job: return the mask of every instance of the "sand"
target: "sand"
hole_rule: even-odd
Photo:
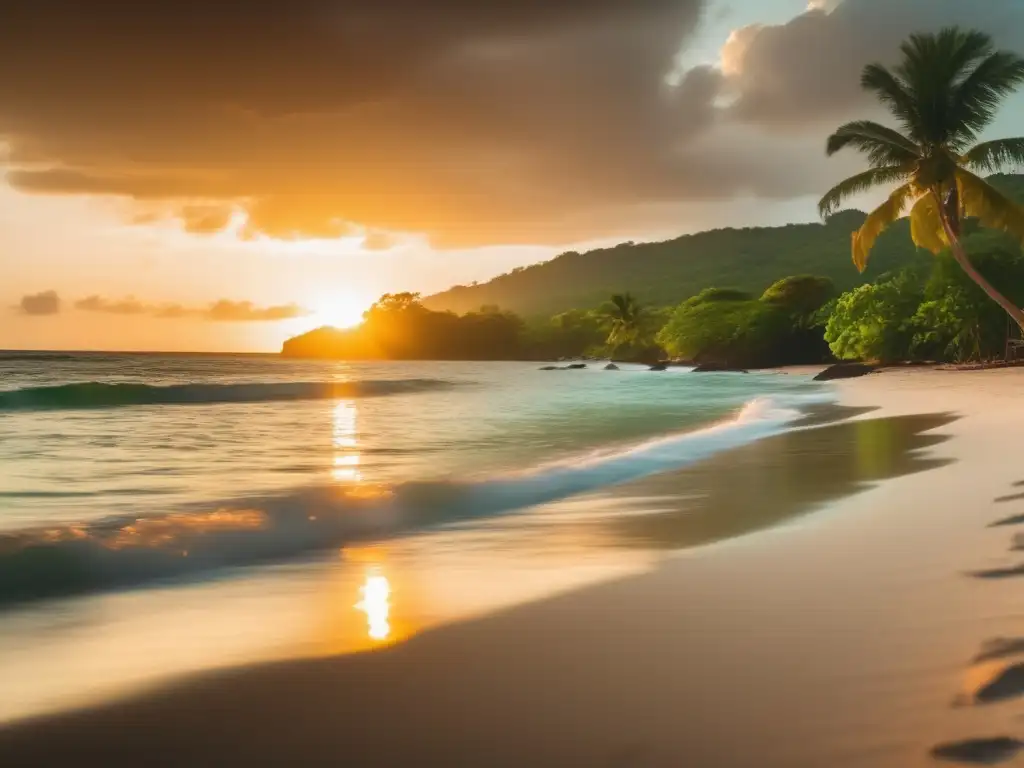
[[[385,651],[328,659],[295,661],[213,674],[111,705],[20,724],[0,730],[0,765],[125,765],[666,766],[779,768],[932,765],[936,759],[993,764],[1021,759],[1024,629],[1020,608],[1024,552],[1015,552],[1015,525],[1024,523],[1024,469],[1018,451],[1024,440],[1023,369],[949,373],[908,368],[837,383],[843,404],[881,408],[859,416],[954,413],[959,417],[936,430],[950,438],[923,449],[935,467],[879,483],[765,532],[680,552],[654,571],[426,632]]]

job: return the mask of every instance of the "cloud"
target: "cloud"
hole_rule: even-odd
[[[22,314],[32,316],[46,316],[59,314],[61,307],[61,301],[56,291],[50,290],[23,296],[16,309]]]
[[[276,321],[300,317],[309,314],[306,310],[294,304],[263,307],[255,306],[251,301],[233,301],[222,299],[211,305],[204,313],[204,317],[210,320],[219,321]]]
[[[817,0],[789,23],[738,28],[725,46],[719,67],[694,67],[667,86],[665,80],[706,12],[716,13],[711,0],[527,0],[485,4],[476,0],[259,0],[119,2],[115,0],[7,0],[0,32],[0,138],[11,147],[8,183],[23,191],[44,194],[105,194],[133,198],[143,210],[171,211],[194,234],[221,231],[243,213],[242,237],[333,237],[366,233],[426,233],[434,245],[559,244],[635,232],[653,209],[753,195],[776,199],[821,192],[824,158],[806,142],[820,140],[835,121],[871,108],[858,86],[860,68],[870,60],[891,58],[906,33],[955,22],[992,31],[1002,44],[1024,48],[1024,5],[1017,0]],[[142,212],[142,221],[166,217]]]
[[[228,226],[234,213],[233,207],[229,205],[199,205],[194,204],[182,206],[179,210],[178,214],[186,231],[199,234],[208,234],[222,231]]]
[[[944,26],[958,25],[990,32],[999,45],[1012,49],[1024,49],[1024,4],[1016,0],[987,0],[983,3],[966,3],[961,0],[846,0],[835,2],[813,2],[808,11],[782,25],[752,25],[734,31],[722,52],[722,63],[734,101],[728,112],[733,119],[774,128],[812,127],[872,109],[875,105],[859,86],[860,72],[871,61],[892,62],[898,55],[899,43],[912,32],[936,30]]]
[[[126,316],[141,315],[164,319],[201,319],[219,322],[279,321],[308,315],[309,311],[296,304],[290,304],[261,307],[250,301],[236,301],[221,299],[205,307],[189,307],[179,304],[157,304],[143,302],[133,297],[110,299],[95,295],[74,302],[75,309],[82,311]]]
[[[93,295],[74,302],[75,309],[83,311],[123,315],[140,315],[150,313],[151,309],[133,297],[117,300],[110,300],[97,295]]]
[[[386,232],[376,231],[366,233],[363,243],[363,248],[368,251],[387,251],[394,247],[397,243],[396,238]]]
[[[594,234],[575,230],[572,222],[596,207],[665,199],[717,187],[715,179],[693,179],[676,148],[695,111],[705,109],[703,90],[681,97],[662,84],[680,47],[698,26],[705,0],[526,0],[516,3],[481,3],[474,0],[361,0],[306,0],[204,3],[157,0],[145,3],[9,0],[0,29],[0,133],[12,148],[8,182],[24,192],[121,195],[175,206],[187,229],[200,232],[222,229],[234,208],[248,213],[247,235],[331,237],[368,230],[426,233],[439,245],[560,242]],[[198,200],[208,215],[194,215]]]

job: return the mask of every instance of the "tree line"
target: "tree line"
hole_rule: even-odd
[[[739,368],[821,363],[837,359],[887,362],[920,360],[962,362],[1002,357],[1007,336],[1007,314],[963,271],[947,251],[924,266],[919,264],[879,276],[877,280],[840,294],[827,277],[793,276],[779,280],[759,296],[728,287],[712,287],[673,307],[644,306],[628,293],[614,295],[597,307],[572,309],[547,318],[525,318],[493,306],[462,315],[426,309],[414,293],[386,294],[367,312],[361,325],[351,329],[320,328],[285,342],[284,355],[340,359],[541,360],[590,357],[649,363],[667,358]],[[1015,238],[966,222],[963,238],[964,249],[981,275],[1013,301],[1024,305],[1024,254]]]

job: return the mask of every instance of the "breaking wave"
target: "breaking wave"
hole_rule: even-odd
[[[404,483],[386,490],[370,492],[365,488],[337,486],[304,488],[282,495],[233,501],[210,511],[189,511],[131,519],[112,518],[80,525],[22,531],[0,537],[0,604],[135,586],[161,580],[195,576],[218,569],[286,561],[361,540],[390,538],[433,526],[507,513],[685,466],[717,453],[787,430],[800,412],[764,398],[748,404],[734,418],[695,431],[667,436],[627,448],[537,467],[530,471],[472,482],[438,481]],[[256,395],[244,385],[227,388],[233,397]],[[383,386],[422,387],[426,382],[375,382]],[[274,387],[304,387],[325,385],[270,385]],[[206,396],[208,403],[210,385],[203,385]]]
[[[52,386],[30,387],[0,392],[0,411],[47,410],[109,408],[142,405],[244,403],[368,397],[413,393],[455,387],[452,382],[436,379],[396,379],[334,382],[199,383],[194,384],[156,385],[129,383],[86,382]]]

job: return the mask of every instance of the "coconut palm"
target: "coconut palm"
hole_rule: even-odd
[[[640,332],[642,320],[644,316],[644,309],[630,293],[611,295],[610,303],[602,313],[609,329],[607,344],[613,347],[625,344],[631,344],[635,342]]]
[[[1004,231],[1024,240],[1024,211],[975,172],[994,172],[1024,162],[1024,137],[975,143],[980,132],[992,122],[1001,101],[1024,81],[1024,59],[1012,52],[995,50],[991,36],[954,27],[932,34],[913,34],[901,46],[902,59],[893,69],[874,63],[862,70],[861,87],[875,95],[896,119],[900,131],[866,119],[842,125],[826,142],[829,156],[849,147],[866,154],[870,169],[841,182],[823,197],[818,208],[824,218],[838,210],[845,199],[879,185],[900,184],[852,237],[853,262],[863,272],[877,237],[910,207],[911,232],[914,243],[937,254],[948,247],[961,268],[1024,329],[1024,312],[993,287],[971,264],[960,241],[961,223],[966,216],[976,218],[982,226]]]

